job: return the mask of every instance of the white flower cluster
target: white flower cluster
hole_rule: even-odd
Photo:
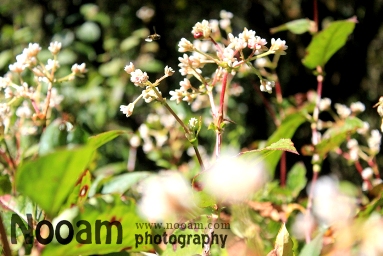
[[[136,103],[139,99],[143,98],[146,103],[149,103],[157,99],[162,95],[160,90],[158,89],[157,84],[153,84],[149,81],[149,77],[146,72],[144,72],[140,69],[136,69],[133,63],[131,61],[130,64],[126,65],[124,69],[126,73],[130,74],[130,80],[134,85],[143,89],[141,94],[134,102],[127,105],[120,105],[120,111],[128,117],[132,115]],[[174,74],[174,70],[170,67],[166,66],[164,69],[164,75],[162,79],[166,77],[172,76]]]

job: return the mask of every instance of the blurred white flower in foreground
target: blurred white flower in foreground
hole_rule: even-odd
[[[139,211],[144,217],[151,221],[158,221],[173,217],[177,214],[187,213],[193,209],[195,205],[193,202],[193,198],[191,186],[181,174],[175,171],[164,171],[156,175],[152,176],[144,181],[142,185],[142,193],[143,195],[139,204]]]
[[[352,197],[345,194],[340,190],[338,181],[331,177],[326,176],[319,178],[315,184],[313,196],[313,209],[314,215],[321,223],[329,225],[336,224],[346,223],[351,220],[355,216],[356,210],[356,200]],[[308,188],[309,192],[311,188],[311,183]]]
[[[266,182],[268,178],[267,172],[264,165],[260,162],[251,162],[242,160],[241,157],[223,157],[216,162],[214,166],[203,175],[204,188],[205,188],[207,192],[215,196],[223,202],[230,203],[240,202],[249,198],[249,196],[261,188]]]

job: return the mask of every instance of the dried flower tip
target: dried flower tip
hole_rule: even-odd
[[[131,74],[131,82],[133,82],[135,86],[139,86],[139,87],[143,88],[147,85],[144,84],[148,81],[149,77],[146,72],[143,72],[139,69],[137,69],[129,74]]]
[[[278,53],[282,55],[284,55],[286,54],[285,50],[289,47],[286,45],[286,41],[284,40],[279,39],[279,37],[276,41],[273,37],[271,40],[271,46],[269,50],[275,53]]]
[[[124,71],[129,74],[130,74],[135,71],[135,67],[133,63],[131,61],[130,64],[125,66]]]
[[[172,76],[175,72],[171,67],[166,66],[164,70],[165,75],[168,76]]]
[[[132,115],[134,109],[134,105],[135,104],[131,103],[127,105],[121,105],[120,107],[120,111],[128,117]]]
[[[205,38],[209,38],[211,34],[211,28],[209,23],[207,20],[203,20],[201,24],[201,22],[197,22],[193,28],[192,31],[193,36],[197,39],[197,38],[201,38],[201,37]]]
[[[74,64],[71,69],[74,74],[83,74],[87,72],[86,65],[87,64],[83,63],[79,65],[78,64]]]
[[[51,42],[49,47],[48,48],[49,51],[54,55],[55,55],[61,50],[62,44],[63,43],[59,42],[55,41],[56,42]]]

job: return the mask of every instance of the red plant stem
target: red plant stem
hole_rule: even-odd
[[[317,28],[319,28],[318,12],[318,9],[317,0],[313,0],[313,19],[315,23]]]
[[[216,157],[219,157],[221,145],[222,137],[221,123],[223,122],[224,110],[225,94],[227,85],[228,73],[226,70],[223,73],[222,86],[220,98],[220,102],[219,106],[218,115],[216,123],[217,128],[216,145]]]
[[[280,173],[281,187],[284,187],[286,183],[286,156],[285,151],[283,151],[281,156],[280,167]]]

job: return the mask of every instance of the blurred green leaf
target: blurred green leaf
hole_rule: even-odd
[[[140,44],[140,38],[134,36],[130,36],[122,41],[120,46],[120,50],[123,52],[129,51],[135,47]]]
[[[294,165],[288,173],[287,177],[286,186],[292,193],[292,196],[295,198],[299,193],[306,185],[307,181],[306,176],[306,170],[305,165],[301,162],[299,162],[295,164]]]
[[[82,41],[90,43],[97,41],[100,38],[101,34],[101,30],[99,26],[95,23],[90,21],[88,21],[84,23],[76,30],[76,36]]]
[[[99,71],[101,75],[106,77],[113,76],[114,76],[120,73],[123,68],[125,61],[119,58],[115,58],[109,62],[103,64],[99,67]]]
[[[63,146],[67,144],[68,126],[67,122],[61,119],[57,119],[52,122],[52,123],[48,125],[42,134],[40,141],[39,150],[39,155],[43,155],[52,152],[57,148]]]
[[[311,42],[307,48],[307,54],[303,60],[303,63],[307,68],[312,69],[316,68],[318,66],[324,67],[327,62],[341,47],[345,45],[348,37],[353,31],[355,26],[355,21],[351,19],[350,20],[338,21],[333,22],[325,29],[314,36]]]
[[[152,174],[149,172],[140,171],[141,172],[136,172],[126,173],[116,176],[113,177],[105,183],[104,182],[103,187],[101,193],[105,194],[114,193],[122,194],[124,193],[131,187]]]
[[[332,150],[338,147],[343,142],[347,139],[346,138],[356,132],[356,130],[363,127],[363,121],[356,117],[349,117],[344,120],[339,120],[334,126],[330,128],[323,134],[322,139],[318,144],[316,148],[317,152],[320,157],[324,158],[327,153]]]
[[[12,186],[9,177],[9,175],[1,175],[0,178],[0,195],[10,194]]]
[[[23,163],[17,170],[16,183],[16,187],[18,191],[29,197],[41,207],[46,213],[50,217],[56,216],[62,205],[72,190],[80,176],[81,175],[92,158],[94,149],[91,147],[79,147],[79,148],[68,150],[58,150],[54,152],[43,156],[35,160]]]
[[[273,34],[283,31],[288,30],[293,33],[296,34],[302,34],[310,31],[311,24],[314,22],[308,19],[298,19],[286,23],[277,27],[273,28],[270,29],[270,33]]]
[[[323,244],[323,238],[324,232],[322,232],[318,234],[310,243],[306,244],[305,245],[299,255],[300,256],[319,256],[321,252]]]
[[[62,245],[57,242],[53,241],[44,248],[42,252],[42,256],[49,255],[88,255],[103,254],[120,251],[150,251],[154,247],[150,244],[140,244],[136,243],[136,239],[140,234],[145,240],[145,233],[151,234],[151,230],[146,227],[138,228],[136,224],[145,222],[137,214],[137,210],[134,200],[130,199],[123,202],[119,195],[104,195],[92,198],[80,207],[74,207],[65,211],[52,222],[56,223],[61,220],[66,220],[72,223],[74,230],[74,236],[70,244]],[[78,221],[87,221],[90,225],[91,230],[82,234],[80,237],[83,240],[89,239],[88,243],[81,241],[77,241],[78,232],[85,230],[86,225],[82,224],[77,226]],[[117,243],[119,234],[117,226],[115,226],[121,224],[121,243]],[[105,222],[101,227],[97,228],[96,221]],[[106,239],[108,229],[110,232],[110,242],[108,243]],[[100,238],[100,243],[96,243],[96,237]],[[110,224],[115,221],[116,225]]]
[[[0,53],[0,69],[4,69],[9,63],[11,63],[12,56],[13,58],[12,51],[10,50],[5,50],[1,52]]]
[[[88,145],[96,149],[120,135],[130,133],[130,131],[118,130],[114,130],[106,132],[105,132],[89,138],[88,141]]]

